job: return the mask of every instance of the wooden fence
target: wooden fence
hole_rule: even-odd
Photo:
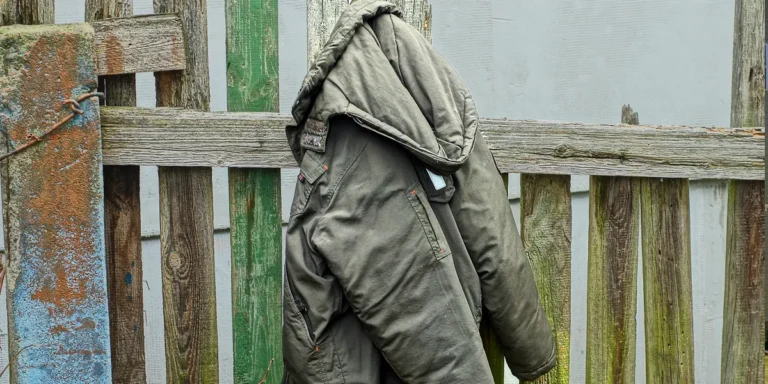
[[[282,130],[291,118],[278,114],[277,0],[226,0],[228,112],[209,113],[206,1],[154,0],[156,16],[115,19],[133,15],[131,0],[86,0],[86,24],[62,26],[0,28],[0,74],[2,138],[8,151],[34,144],[3,162],[3,195],[7,257],[3,271],[7,277],[12,382],[145,382],[139,183],[139,165],[159,165],[163,294],[167,379],[175,383],[219,381],[215,302],[211,167],[229,167],[235,381],[239,383],[278,383],[281,376],[281,257],[280,168],[295,167]],[[693,349],[688,178],[729,179],[722,383],[755,383],[764,381],[764,129],[764,73],[762,0],[737,0],[736,5],[731,128],[642,126],[629,107],[625,107],[619,125],[591,125],[540,121],[482,120],[481,127],[503,173],[521,173],[521,232],[556,339],[559,364],[539,382],[567,383],[569,378],[571,217],[570,174],[590,174],[587,348],[587,381],[591,383],[634,383],[638,242],[641,235],[648,382],[693,383]],[[308,58],[318,51],[347,2],[343,0],[308,0]],[[1,24],[52,24],[53,0],[0,0]],[[432,10],[425,0],[398,0],[406,20],[430,38]],[[135,108],[135,72],[156,72],[157,109]],[[503,360],[494,335],[483,325],[482,334],[496,383],[503,383]],[[64,100],[92,91],[97,86],[107,94],[101,108],[93,97],[62,105]],[[45,131],[71,111],[70,119],[59,130]]]

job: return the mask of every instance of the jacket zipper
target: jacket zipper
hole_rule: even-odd
[[[308,308],[301,298],[295,294],[295,288],[292,282],[288,278],[288,283],[291,290],[291,296],[304,321],[308,339],[314,345],[313,329],[309,316],[308,312]]]

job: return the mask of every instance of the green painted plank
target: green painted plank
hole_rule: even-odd
[[[689,202],[688,179],[661,179],[642,178],[641,183],[641,227],[644,301],[645,314],[646,376],[648,383],[694,383],[693,325]]]
[[[268,373],[266,383],[279,383],[282,376],[282,349],[281,328],[282,324],[281,295],[282,271],[280,193],[280,170],[233,169],[229,170],[230,194],[230,210],[232,257],[233,331],[235,381],[239,383],[256,383],[263,377],[274,358],[273,363]]]
[[[281,336],[282,316],[282,249],[280,175],[280,169],[229,169],[230,205],[230,226],[232,258],[232,294],[233,316],[234,376],[236,383],[257,383],[266,375],[266,383],[278,384],[282,377],[282,340]],[[226,0],[227,79],[228,110],[235,112],[278,112],[278,19],[277,0]]]
[[[640,198],[638,178],[591,176],[590,183],[588,253],[587,330],[587,358],[586,379],[587,383],[634,383],[635,379],[638,245]],[[639,125],[639,120],[628,105],[622,108],[622,124]]]
[[[569,382],[570,345],[571,271],[571,246],[572,218],[570,184],[570,176],[534,174],[521,174],[521,236],[531,264],[540,298],[554,334],[556,344],[557,364],[552,370],[535,381],[537,383],[559,383],[564,384]]]

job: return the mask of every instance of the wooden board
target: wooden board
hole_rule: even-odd
[[[95,33],[93,38],[95,46],[94,56],[96,63],[95,71],[97,75],[113,75],[131,73],[180,70],[185,68],[186,64],[181,22],[177,15],[154,15],[95,21],[90,23]],[[98,11],[93,11],[94,16],[106,12]],[[89,0],[89,9],[95,0]],[[0,0],[0,10],[2,10],[2,2],[7,0]]]
[[[159,167],[161,256],[163,272],[163,301],[167,382],[172,383],[217,383],[219,378],[214,256],[212,172],[210,168]],[[157,107],[178,107],[200,110],[209,110],[209,86],[206,13],[208,4],[205,0],[193,1],[154,0],[155,13],[178,13],[182,21],[186,50],[186,71],[155,73]]]
[[[637,276],[640,194],[637,178],[592,176],[590,180],[587,299],[587,355],[586,380],[590,383],[634,383],[635,379],[637,290]],[[639,124],[637,116],[628,105],[622,109],[622,124]]]
[[[283,375],[282,352],[282,273],[281,186],[280,169],[229,168],[230,228],[232,264],[232,312],[234,355],[234,383],[257,383],[280,384]],[[249,0],[226,0],[225,5],[226,16],[227,74],[227,110],[234,112],[252,111],[277,112],[279,95],[278,56],[278,0],[253,1]]]
[[[184,38],[182,32],[181,19],[175,15],[150,15],[97,21],[91,23],[95,31],[97,74],[102,75],[111,75],[131,73],[168,71],[185,69],[186,64],[184,44]],[[105,14],[105,10],[96,14]]]
[[[541,175],[523,174],[520,181],[521,187],[520,209],[521,213],[521,236],[533,270],[539,295],[555,338],[557,364],[552,370],[535,381],[537,383],[559,383],[564,384],[569,382],[570,348],[571,272],[571,249],[572,217],[570,183],[570,176],[554,175]]]
[[[55,15],[55,0],[0,0],[0,25],[25,24],[53,24]]]
[[[765,183],[754,181],[731,181],[729,187],[726,247],[726,280],[725,285],[721,374],[721,383],[759,383],[765,380],[763,351],[765,311],[765,214],[762,209],[765,199]],[[763,43],[765,0],[737,0],[735,7],[734,39],[732,79],[731,127],[762,126],[765,122],[765,47]]]
[[[763,180],[765,176],[763,129],[735,129],[673,126],[589,125],[555,122],[482,119],[481,127],[502,173],[583,174],[610,176],[692,178],[730,178]],[[102,122],[105,165],[157,165],[285,168],[296,166],[285,139],[284,127],[292,120],[286,115],[252,113],[200,112],[171,110],[102,108]]]
[[[105,166],[103,172],[104,176],[105,224],[107,268],[107,276],[109,299],[110,331],[113,383],[146,383],[145,359],[143,283],[140,196],[139,186],[140,178],[140,166]],[[105,105],[117,106],[136,106],[135,75],[129,74],[99,77],[99,90],[106,93]],[[86,22],[107,18],[133,16],[133,0],[87,0],[85,5],[86,9]]]
[[[649,383],[694,383],[693,329],[689,199],[688,179],[641,179],[641,218],[644,304],[645,312],[646,378]]]
[[[77,116],[37,144],[7,159],[3,164],[3,201],[6,231],[8,308],[10,357],[19,355],[11,365],[12,383],[48,383],[111,382],[108,299],[105,270],[103,193],[98,99],[94,97],[79,103],[84,114]],[[97,80],[93,58],[93,29],[86,24],[65,27],[41,26],[20,26],[0,29],[0,74],[0,93],[2,97],[0,124],[6,134],[2,136],[3,152],[25,144],[29,135],[40,135],[70,113],[62,104],[65,99],[76,98],[96,89]]]

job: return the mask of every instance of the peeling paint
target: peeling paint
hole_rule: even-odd
[[[4,201],[7,231],[10,353],[15,353],[25,347],[11,367],[13,381],[27,383],[111,383],[111,370],[104,241],[103,195],[98,104],[94,99],[80,103],[84,112],[34,146],[9,158],[3,165]],[[70,111],[61,107],[63,101],[96,89],[96,79],[93,48],[93,30],[86,24],[62,26],[18,26],[3,28],[0,34],[0,74],[0,93],[0,121],[8,136],[0,135],[5,147],[26,142],[28,135],[39,135]]]

